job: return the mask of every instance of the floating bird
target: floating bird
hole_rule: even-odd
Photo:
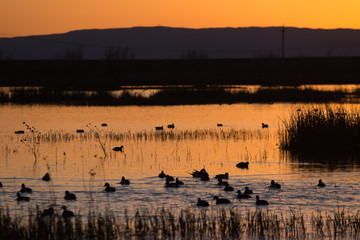
[[[245,194],[253,194],[253,191],[251,190],[247,187],[245,187],[244,195]]]
[[[168,125],[167,128],[172,129],[176,128],[175,127],[173,122],[172,124]]]
[[[18,130],[18,131],[13,132],[16,134],[22,134],[26,133],[22,130]]]
[[[242,199],[246,199],[251,198],[251,196],[247,194],[244,193],[243,195],[239,189],[237,192],[238,193],[237,198]]]
[[[181,181],[177,178],[176,177],[175,183],[179,185],[184,185],[184,182]]]
[[[160,171],[162,172],[157,176],[160,178],[165,178],[166,177],[166,173],[165,175],[164,171]]]
[[[121,146],[119,147],[115,147],[111,150],[116,151],[118,151],[123,152],[123,148],[125,147]]]
[[[71,211],[66,209],[68,208],[65,206],[60,207],[64,210],[63,211],[62,216],[66,218],[67,217],[73,217],[74,215],[75,214]]]
[[[229,174],[227,172],[224,174],[219,174],[214,177],[217,179],[228,179],[229,178]]]
[[[179,188],[179,184],[175,183],[170,183],[168,179],[166,179],[165,187],[170,188]]]
[[[268,205],[269,203],[265,200],[260,200],[258,194],[256,197],[256,205]]]
[[[169,175],[166,175],[166,180],[171,181],[175,181],[175,178]]]
[[[227,182],[222,180],[222,178],[221,178],[217,180],[219,181],[218,182],[217,185],[224,186],[229,183]]]
[[[273,180],[272,179],[270,186],[268,187],[275,189],[281,189],[281,185],[278,183],[277,183]]]
[[[210,180],[209,175],[204,168],[200,170],[201,171],[196,170],[195,169],[193,173],[190,174],[194,177],[200,178],[203,181],[208,181]]]
[[[126,177],[122,176],[122,178],[120,184],[125,185],[129,185],[130,183],[130,181],[124,178]]]
[[[109,183],[105,183],[104,187],[105,186],[106,187],[105,190],[107,192],[115,192],[116,191],[114,187],[110,187],[110,184]]]
[[[207,201],[201,200],[199,197],[198,199],[197,206],[200,206],[205,207],[209,206],[209,203]]]
[[[23,193],[32,193],[32,189],[30,188],[25,187],[25,184],[22,184],[20,192]]]
[[[323,180],[321,179],[319,179],[319,181],[317,185],[319,187],[324,187],[327,185],[321,181]]]
[[[223,125],[224,124],[218,123],[217,122],[217,127],[222,127]]]
[[[244,169],[248,169],[249,162],[241,162],[237,164],[236,167]]]
[[[107,125],[107,123],[102,123],[101,125],[102,127],[106,127]]]
[[[18,192],[17,195],[17,199],[15,199],[19,202],[20,201],[30,201],[30,199],[31,198],[22,196],[20,192]]]
[[[46,173],[42,178],[43,181],[50,181],[51,178],[50,177],[49,173]]]
[[[229,204],[232,202],[229,200],[224,198],[220,198],[217,196],[215,196],[212,198],[216,200],[216,204]]]
[[[163,130],[163,126],[158,126],[154,128],[157,130]]]
[[[266,124],[262,123],[262,128],[268,128],[269,127],[268,124]]]
[[[66,190],[65,193],[64,199],[67,200],[76,200],[76,195],[72,193],[68,193],[70,192]]]
[[[45,209],[44,210],[41,215],[41,216],[45,217],[43,216],[50,216],[54,215],[54,208],[53,207],[49,207],[51,208]]]
[[[76,133],[84,133],[84,130],[82,129],[78,129],[77,128]]]
[[[228,183],[226,184],[225,185],[224,191],[234,191],[234,189],[235,188],[231,187]]]

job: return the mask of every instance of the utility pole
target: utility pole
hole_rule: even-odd
[[[284,44],[285,38],[285,27],[284,25],[280,31],[282,32],[282,40],[281,53],[281,57],[284,58],[284,46],[285,42]]]

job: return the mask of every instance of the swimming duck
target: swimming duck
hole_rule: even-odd
[[[54,208],[53,207],[49,207],[51,208],[45,209],[44,210],[41,215],[41,216],[45,217],[43,216],[50,216],[54,215]]]
[[[164,171],[160,171],[162,172],[157,176],[160,178],[165,178],[166,177],[166,173],[165,175]]]
[[[217,196],[215,196],[212,198],[216,200],[216,204],[229,204],[232,202],[229,200],[224,198],[220,198]]]
[[[224,174],[219,174],[214,177],[217,179],[228,179],[229,178],[229,174],[227,172]]]
[[[106,127],[107,125],[107,123],[102,123],[101,125],[102,127]]]
[[[245,187],[244,195],[245,194],[253,194],[253,191],[247,187]]]
[[[122,176],[122,178],[120,184],[125,185],[129,185],[130,183],[130,181],[124,178],[126,177]]]
[[[244,193],[243,195],[239,189],[237,192],[238,193],[237,198],[242,199],[246,199],[251,198],[251,196],[247,194]]]
[[[166,179],[165,187],[170,188],[168,187],[173,188],[179,188],[179,184],[175,183],[170,183],[168,179]]]
[[[194,169],[194,172],[193,173],[189,173],[194,177],[200,178],[204,176],[209,176],[209,175],[206,171],[204,167],[203,169],[202,169],[199,171]]]
[[[156,126],[155,129],[158,130],[163,130],[163,126]]]
[[[74,215],[75,214],[71,211],[66,209],[68,208],[65,206],[60,207],[64,210],[63,211],[62,216],[65,217],[73,217]]]
[[[236,167],[244,169],[248,169],[249,162],[241,162],[237,164]]]
[[[49,173],[46,173],[42,178],[43,181],[50,181],[51,178],[50,177]]]
[[[174,123],[171,124],[167,126],[169,129],[174,129],[175,128]]]
[[[65,193],[64,199],[67,200],[76,200],[76,195],[72,193],[68,193],[70,192],[66,190]]]
[[[184,182],[181,181],[177,178],[176,177],[175,183],[179,185],[184,185]]]
[[[123,152],[123,148],[125,147],[121,146],[119,147],[115,147],[111,150],[116,151],[118,151]]]
[[[23,193],[32,193],[32,189],[30,188],[25,187],[25,184],[22,184],[20,192]]]
[[[175,181],[174,177],[170,176],[171,175],[166,175],[166,180],[171,181]]]
[[[268,124],[262,123],[262,128],[268,128],[269,127]]]
[[[219,180],[218,178],[218,182],[217,185],[224,186],[229,183],[227,181],[223,181],[221,177]]]
[[[256,197],[256,205],[268,205],[269,203],[265,200],[260,200],[258,194]]]
[[[323,180],[321,179],[319,179],[319,181],[317,185],[319,187],[324,187],[327,185],[321,181]]]
[[[198,199],[197,206],[200,206],[205,207],[209,206],[209,203],[207,201],[201,200],[199,197]]]
[[[277,183],[273,180],[271,180],[271,183],[269,187],[275,189],[281,189],[281,185],[278,183]]]
[[[82,129],[77,129],[76,132],[79,133],[84,133],[84,130]]]
[[[110,184],[109,183],[105,183],[104,187],[105,186],[106,187],[105,190],[107,192],[115,192],[116,191],[114,187],[110,187]]]
[[[234,189],[235,188],[231,187],[228,183],[226,184],[225,185],[224,191],[234,191]]]
[[[19,202],[20,201],[30,201],[30,199],[31,198],[22,196],[20,192],[18,192],[17,195],[17,199],[15,199]]]
[[[224,124],[218,123],[217,122],[217,127],[222,127],[223,125]]]

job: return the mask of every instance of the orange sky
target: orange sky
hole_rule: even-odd
[[[349,28],[360,29],[360,0],[304,0],[300,1],[284,0],[259,0],[255,1],[243,0],[120,0],[0,0],[0,37],[24,36],[29,35],[59,33],[80,29],[105,28],[115,28],[139,26],[163,26],[197,28],[220,27],[274,26],[280,26],[284,24],[287,26],[330,29],[335,28]]]

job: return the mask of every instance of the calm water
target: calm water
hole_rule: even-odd
[[[298,108],[299,104],[236,104],[232,105],[210,105],[151,107],[94,107],[32,106],[0,105],[0,180],[4,186],[4,191],[0,193],[0,207],[8,206],[12,214],[27,214],[28,208],[37,206],[46,207],[55,201],[59,209],[63,205],[76,212],[85,214],[90,205],[101,211],[106,207],[110,207],[117,215],[123,214],[125,208],[130,211],[143,207],[152,208],[163,207],[176,209],[187,208],[194,208],[198,197],[210,201],[213,208],[218,208],[212,198],[216,195],[230,199],[233,203],[225,207],[256,210],[255,199],[237,200],[235,192],[225,192],[213,178],[216,174],[228,172],[230,176],[229,183],[237,190],[248,186],[263,199],[269,200],[270,205],[266,209],[282,212],[300,210],[306,215],[318,210],[331,211],[340,206],[352,212],[360,210],[360,190],[358,161],[350,161],[345,156],[332,165],[324,159],[300,160],[278,150],[278,132],[283,120],[288,118],[291,112]],[[161,170],[184,181],[185,185],[178,189],[164,189],[164,180],[157,177]],[[30,202],[16,203],[15,196],[22,183],[33,189]],[[204,166],[212,179],[207,183],[191,177],[189,173]],[[33,135],[26,130],[23,121],[41,132],[38,145],[31,142]],[[90,129],[85,126],[89,123],[100,135],[100,140],[109,156],[105,158],[99,143]],[[79,199],[74,202],[64,201],[64,190],[75,193]],[[282,190],[272,190],[267,187],[272,179],[282,184]],[[103,186],[106,181],[116,188],[116,193],[106,193]],[[246,161],[250,163],[248,170],[239,169],[234,166],[241,161]],[[131,180],[129,187],[118,184],[122,175]],[[39,179],[48,171],[52,177],[52,182],[44,182]],[[112,147],[124,145],[125,153],[113,152]],[[320,177],[327,185],[324,189],[315,186]],[[156,133],[154,126],[163,126],[167,134]],[[15,135],[14,130],[25,130],[27,134]],[[269,129],[261,129],[261,122],[269,124]],[[175,130],[167,130],[166,126],[175,123]],[[85,134],[77,134],[75,129],[84,129]],[[36,152],[36,162],[32,150],[35,146]],[[142,138],[138,137],[133,133],[143,133]],[[216,127],[217,123],[223,123],[223,128]],[[100,127],[101,123],[107,123],[108,127]],[[25,143],[21,139],[28,139]]]

